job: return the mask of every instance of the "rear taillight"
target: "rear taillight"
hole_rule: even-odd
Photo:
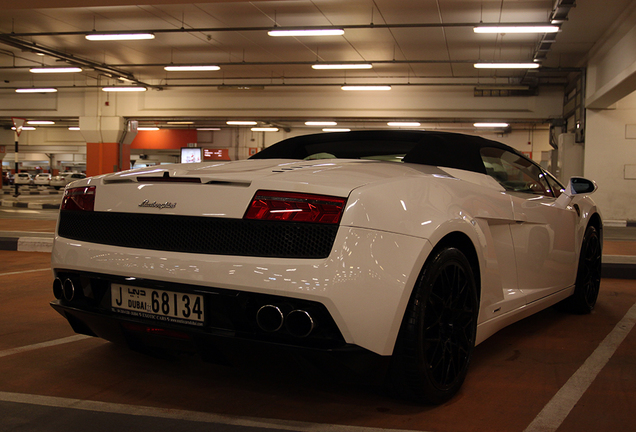
[[[92,186],[88,187],[82,187],[66,189],[63,198],[61,206],[61,210],[91,211],[94,211],[95,193],[96,186]]]
[[[257,191],[244,217],[245,219],[268,220],[333,224],[339,223],[347,198],[300,193],[271,191]]]

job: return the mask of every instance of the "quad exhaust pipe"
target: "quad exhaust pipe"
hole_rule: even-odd
[[[285,307],[268,304],[261,307],[256,314],[256,320],[258,325],[261,330],[272,333],[280,330],[284,327],[290,334],[296,337],[303,338],[309,336],[315,327],[315,323],[310,313],[304,310],[296,309],[286,312]]]
[[[257,323],[259,327],[264,331],[269,332],[274,332],[278,331],[282,328],[284,321],[284,314],[280,307],[273,305],[263,305],[258,311],[256,317]]]
[[[68,301],[72,301],[76,296],[76,289],[74,284],[72,280],[68,278],[63,281],[59,278],[55,278],[53,285],[53,293],[55,298],[59,300],[64,299]]]
[[[314,328],[314,320],[308,312],[304,310],[292,310],[287,316],[285,322],[287,330],[294,336],[301,338],[304,338],[310,335]]]

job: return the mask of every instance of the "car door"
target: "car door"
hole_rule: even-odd
[[[510,226],[512,235],[519,288],[524,295],[528,303],[532,302],[571,286],[574,282],[576,273],[575,234],[575,227],[578,217],[575,210],[569,207],[561,208],[554,205],[560,191],[554,191],[540,167],[521,155],[499,148],[483,148],[482,155],[485,165],[490,168],[489,173],[503,185],[512,202],[515,223]]]

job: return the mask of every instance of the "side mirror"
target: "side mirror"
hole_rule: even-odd
[[[554,204],[555,207],[564,208],[568,207],[573,197],[579,194],[591,194],[597,190],[597,186],[595,182],[581,177],[571,177],[567,186],[561,195],[557,199]]]
[[[595,182],[581,177],[571,177],[568,184],[566,188],[565,193],[569,196],[580,194],[591,194],[597,190],[597,186]]]

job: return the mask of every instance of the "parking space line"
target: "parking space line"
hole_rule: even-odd
[[[48,267],[47,268],[31,270],[27,270],[15,272],[1,273],[0,272],[0,276],[5,276],[22,274],[36,272],[47,271],[51,271],[51,269],[52,268]]]
[[[335,425],[276,419],[269,419],[228,415],[182,410],[129,405],[123,404],[81,400],[76,399],[14,393],[0,392],[0,401],[29,404],[33,405],[107,413],[140,416],[215,424],[244,427],[281,430],[290,430],[304,432],[322,431],[327,432],[409,432],[403,429],[389,429],[357,426]]]
[[[0,351],[0,358],[3,357],[20,353],[39,349],[54,346],[73,342],[85,339],[91,338],[91,336],[81,335],[80,334],[68,337],[31,345],[15,348]]]
[[[584,363],[546,405],[535,419],[529,425],[524,432],[549,432],[556,431],[582,396],[614,354],[616,350],[635,325],[636,319],[636,302],[606,337]]]

